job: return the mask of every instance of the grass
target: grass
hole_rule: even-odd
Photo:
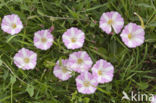
[[[129,96],[131,91],[149,94],[155,94],[156,92],[156,29],[156,2],[152,0],[86,0],[0,0],[0,18],[2,19],[4,15],[15,13],[19,15],[24,25],[24,29],[18,35],[12,36],[7,34],[0,30],[0,103],[136,103],[134,102],[130,102],[126,100],[121,101],[122,95],[123,97],[122,91],[128,92]],[[82,49],[88,52],[94,62],[100,58],[105,59],[112,63],[115,67],[115,72],[113,81],[106,84],[100,84],[98,90],[93,95],[84,95],[77,92],[74,78],[79,74],[74,74],[74,77],[65,82],[62,82],[53,75],[53,68],[56,61],[60,58],[68,58],[68,55],[74,51],[79,51],[77,50],[67,50],[62,41],[61,36],[65,30],[73,26],[82,29],[86,35],[86,40]],[[112,11],[117,11],[124,17],[125,25],[130,22],[134,22],[140,24],[139,18],[133,14],[136,12],[143,18],[146,29],[145,42],[142,46],[132,49],[127,48],[123,43],[119,35],[110,36],[101,31],[98,24],[99,19],[103,12]],[[34,51],[38,54],[38,63],[35,70],[25,71],[17,68],[13,63],[13,57],[18,50],[23,47],[24,47]],[[52,33],[55,38],[55,43],[49,50],[43,51],[36,49],[33,45],[33,33],[39,30],[49,28],[52,26],[56,27]]]

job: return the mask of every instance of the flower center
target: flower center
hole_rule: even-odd
[[[76,42],[76,38],[72,37],[74,38],[71,38],[71,42],[74,43]]]
[[[67,68],[64,66],[62,68],[62,72],[64,73],[68,72]]]
[[[110,21],[109,19],[107,23],[110,25],[114,24],[113,23],[113,20],[111,18]]]
[[[98,75],[102,76],[100,75],[102,75],[102,71],[100,69],[98,72]]]
[[[41,38],[42,43],[44,43],[48,40],[46,38]]]
[[[17,27],[16,24],[12,24],[11,27],[14,29]]]
[[[83,62],[83,61],[80,57],[77,61],[78,64],[82,64]]]
[[[90,82],[88,81],[84,81],[84,83],[83,83],[85,87],[89,87],[90,86]]]
[[[30,59],[28,58],[24,58],[24,61],[27,65],[29,63]]]
[[[128,35],[129,40],[130,39],[132,38],[132,34],[130,32]]]

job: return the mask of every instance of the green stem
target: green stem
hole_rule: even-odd
[[[102,89],[103,88],[97,87],[96,88],[103,93],[107,94],[107,95],[111,96],[111,93],[107,91]]]
[[[13,84],[11,84],[11,103],[13,103]]]

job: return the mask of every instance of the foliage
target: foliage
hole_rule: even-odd
[[[156,87],[156,25],[156,3],[151,0],[82,0],[0,0],[0,21],[4,15],[10,14],[14,13],[19,15],[25,27],[22,32],[17,35],[12,36],[7,34],[0,30],[0,103],[121,103],[122,91],[126,91],[128,93],[132,90],[136,92],[139,91],[142,93],[146,93],[148,94],[155,93]],[[110,92],[110,95],[106,94],[99,90],[97,90],[95,94],[89,95],[85,95],[78,93],[75,84],[74,77],[65,82],[59,81],[53,74],[53,68],[57,60],[61,58],[68,58],[68,56],[73,50],[67,50],[63,44],[61,36],[65,30],[73,26],[77,27],[83,30],[86,35],[86,39],[84,47],[80,50],[84,50],[88,52],[94,62],[101,58],[105,59],[112,63],[115,67],[115,74],[113,81],[110,83],[98,85],[105,91]],[[110,36],[105,34],[99,27],[98,23],[99,19],[103,12],[110,11],[114,10],[119,12],[123,17],[126,24],[130,22],[134,22],[140,24],[139,20],[134,14],[135,11],[142,17],[145,23],[146,28],[145,30],[146,34],[146,38],[145,43],[141,46],[134,49],[129,49],[123,44],[119,35]],[[24,71],[16,67],[13,62],[13,57],[18,50],[23,47],[25,47],[36,52],[38,55],[38,64],[35,70]],[[56,27],[52,33],[55,38],[55,42],[51,49],[44,51],[35,48],[33,44],[33,33],[39,30],[50,28],[52,26]],[[127,103],[129,102],[123,99],[122,103]],[[78,74],[73,74],[75,78]]]

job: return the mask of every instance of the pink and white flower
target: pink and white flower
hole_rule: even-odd
[[[108,34],[110,34],[112,31],[112,27],[114,31],[114,32],[118,34],[120,32],[124,25],[124,21],[120,14],[118,12],[112,11],[111,12],[107,12],[103,13],[100,19],[100,23],[98,24],[101,26],[99,26],[102,30]]]
[[[78,76],[76,78],[76,84],[78,92],[82,93],[83,94],[92,94],[96,91],[98,84],[98,83],[92,74],[88,72],[84,72],[82,73]]]
[[[97,78],[98,83],[107,83],[111,81],[112,81],[113,78],[114,68],[112,64],[102,59],[101,59],[97,61],[96,64],[93,65],[92,70],[93,75]]]
[[[1,29],[5,32],[12,35],[17,34],[23,29],[23,25],[18,15],[14,14],[9,15],[4,16],[4,18],[2,20]]]
[[[49,49],[52,45],[54,40],[53,37],[53,35],[48,31],[50,30],[41,30],[36,32],[35,31],[34,38],[34,43],[35,47],[41,49],[41,50],[45,50]]]
[[[156,103],[156,95],[154,96],[153,97],[151,103]]]
[[[137,25],[134,23],[130,23],[126,25],[122,32],[120,36],[121,36],[122,40],[124,43],[126,45],[130,48],[134,48],[143,44],[144,42],[145,36],[144,38],[145,33],[143,28],[141,26]]]
[[[61,62],[63,63],[58,62],[60,61],[58,60],[54,68],[53,72],[56,77],[63,81],[67,80],[72,77],[72,70],[71,69],[67,67],[68,60],[63,60],[62,58]]]
[[[64,33],[62,37],[64,44],[68,49],[77,49],[82,47],[84,43],[85,37],[85,36],[84,32],[79,29],[75,27],[72,27],[65,32]]]
[[[22,69],[25,70],[34,69],[36,65],[37,58],[37,54],[34,52],[25,48],[23,48],[19,50],[18,53],[16,53],[13,59],[14,61],[14,65],[15,63],[17,67]]]
[[[79,52],[75,52],[71,54],[70,53],[68,65],[73,71],[75,71],[79,73],[87,71],[89,71],[89,70],[91,67],[93,63],[91,59],[86,51],[77,51]]]

